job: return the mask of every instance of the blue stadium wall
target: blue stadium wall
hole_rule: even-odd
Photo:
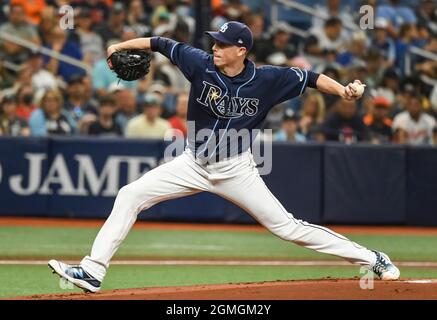
[[[271,173],[263,177],[267,185],[287,209],[298,218],[314,223],[335,224],[383,224],[437,226],[437,148],[422,147],[358,145],[349,146],[334,144],[312,144],[298,145],[282,143],[274,143],[272,151],[273,166]],[[109,214],[118,189],[161,163],[166,144],[162,141],[126,140],[105,140],[85,138],[0,138],[0,216],[20,216],[106,218]],[[191,197],[161,203],[140,214],[139,220],[238,223],[255,223],[253,219],[241,209],[229,202],[213,194],[201,193]]]

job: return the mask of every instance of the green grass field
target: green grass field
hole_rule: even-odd
[[[179,231],[147,230],[133,229],[114,259],[134,258],[175,259],[240,259],[339,260],[334,257],[317,253],[283,241],[268,233],[228,231]],[[102,289],[128,288],[154,286],[209,284],[282,280],[317,279],[329,277],[336,278],[349,278],[361,275],[357,266],[316,267],[280,266],[124,266],[113,265],[110,269]],[[18,259],[31,258],[45,260],[52,258],[65,258],[77,260],[88,254],[95,236],[98,232],[98,228],[12,227],[1,226],[0,231],[0,259]],[[0,297],[10,297],[45,293],[66,292],[59,284],[59,278],[51,274],[47,266],[41,265],[0,265]],[[368,247],[384,251],[395,261],[437,261],[437,236],[399,235],[352,235],[348,237]],[[413,268],[401,268],[402,277],[421,278],[437,278],[437,269]],[[81,292],[75,289],[67,292]]]

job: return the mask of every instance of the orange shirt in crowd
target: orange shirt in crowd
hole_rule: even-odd
[[[373,124],[374,120],[374,119],[373,115],[369,114],[367,114],[363,119],[365,125],[367,126],[371,126]],[[383,121],[384,124],[390,127],[392,126],[392,120],[389,118],[384,118]]]

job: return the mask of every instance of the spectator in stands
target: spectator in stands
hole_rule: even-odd
[[[112,5],[112,1],[102,0],[71,0],[70,5],[74,8],[84,8],[88,9],[91,13],[91,17],[93,25],[98,25],[102,23],[108,19],[109,13],[109,6]]]
[[[268,38],[267,34],[264,31],[264,19],[262,15],[258,14],[253,14],[245,17],[245,22],[248,26],[252,32],[253,38],[253,45],[250,51],[248,56],[250,60],[257,62],[257,58],[262,52],[263,48],[263,44]]]
[[[97,109],[99,104],[98,100],[98,96],[92,87],[92,80],[90,75],[87,75],[83,77],[82,85],[83,83],[84,87],[84,96],[85,96],[84,100],[86,101]]]
[[[104,21],[101,25],[97,26],[95,30],[100,36],[103,40],[103,45],[104,43],[105,48],[108,47],[111,42],[120,42],[122,39],[123,30],[125,25],[125,19],[126,17],[124,4],[120,2],[114,2],[110,10],[109,19],[108,21]]]
[[[400,113],[394,118],[393,125],[393,129],[395,136],[397,142],[403,144],[411,144],[415,145],[432,144],[436,141],[437,136],[436,131],[436,122],[435,118],[424,112],[421,101],[422,97],[417,94],[412,94],[408,101],[406,111]]]
[[[325,20],[334,17],[340,19],[344,25],[354,25],[353,17],[350,12],[350,7],[345,4],[341,5],[340,0],[325,0],[326,4],[324,6],[320,5],[315,6],[314,14],[312,18],[312,28],[315,30],[322,30],[324,25]],[[344,28],[342,31],[344,37],[346,37],[348,32]]]
[[[30,55],[26,64],[26,68],[28,68],[31,74],[31,82],[35,95],[36,100],[39,100],[47,89],[55,89],[59,86],[57,80],[54,75],[43,67],[44,63],[42,54],[37,51],[31,51]]]
[[[10,70],[5,66],[4,55],[4,53],[0,51],[0,90],[5,89],[12,87],[13,87],[14,83],[14,76]]]
[[[251,11],[250,7],[244,3],[246,1],[236,0],[232,0],[228,1],[212,1],[213,15],[215,16],[211,23],[210,27],[215,30],[219,28],[223,23],[227,21],[232,20],[242,21],[243,17],[246,17],[250,15]]]
[[[48,39],[50,36],[52,31],[56,26],[58,21],[57,19],[57,15],[56,8],[52,6],[47,6],[42,10],[41,17],[41,21],[38,26],[38,34],[41,40],[42,45],[47,45],[49,41]]]
[[[188,101],[189,97],[187,93],[181,93],[177,96],[176,113],[176,114],[168,119],[168,121],[170,125],[174,130],[176,134],[182,135],[183,137],[187,137],[187,120]]]
[[[106,137],[114,137],[123,135],[121,127],[114,121],[114,116],[116,109],[116,101],[111,95],[107,95],[100,98],[100,103],[99,114],[98,119],[89,126],[88,130],[88,134],[93,136]]]
[[[382,55],[378,49],[370,48],[366,53],[363,58],[364,58],[366,69],[366,76],[360,79],[364,80],[363,82],[367,85],[368,89],[372,88],[376,88],[382,79],[384,70],[383,66],[384,60]]]
[[[415,58],[414,74],[422,74],[433,79],[437,79],[437,61],[421,57],[419,56]],[[422,34],[422,42],[417,45],[423,49],[437,55],[437,33],[431,35],[428,28],[424,26],[419,26]]]
[[[143,105],[143,113],[131,119],[127,125],[125,136],[129,138],[138,138],[159,139],[163,139],[166,133],[171,127],[169,123],[165,119],[160,118],[161,110],[161,104],[162,102],[156,94],[146,94],[144,98]]]
[[[84,59],[83,57],[84,62],[88,63],[92,65],[97,61],[103,58],[106,58],[106,54],[103,47],[103,41],[101,37],[95,32],[92,29],[91,11],[86,8],[81,8],[76,17],[75,24],[76,28],[74,29],[77,39],[76,41],[79,43]]]
[[[395,65],[399,71],[403,75],[410,74],[411,70],[411,66],[407,63],[406,59],[409,57],[408,52],[410,47],[413,42],[417,37],[417,27],[413,24],[405,24],[400,27],[399,32],[399,37],[396,43],[396,56]],[[410,59],[415,58],[411,54]]]
[[[189,43],[193,33],[194,33],[194,27],[195,23],[192,19],[194,18],[188,16],[186,17],[178,15],[177,16],[176,14],[174,23],[173,34],[174,40],[185,43]]]
[[[134,0],[130,2],[126,20],[128,25],[135,30],[136,34],[140,37],[150,36],[151,33],[150,22],[146,13],[145,14],[144,6],[141,0]]]
[[[388,68],[394,65],[395,60],[396,56],[396,48],[395,43],[392,38],[389,37],[387,30],[388,26],[388,22],[383,18],[377,18],[375,22],[375,27],[371,43],[371,48],[375,48],[378,49],[384,58],[384,67]]]
[[[190,90],[190,83],[185,77],[181,71],[167,59],[163,60],[157,61],[157,71],[155,75],[157,80],[160,80],[164,82],[166,86],[167,86],[175,92],[185,92]]]
[[[298,108],[294,109],[291,107],[286,105],[286,103],[282,103],[273,107],[266,116],[266,117],[263,124],[262,129],[271,129],[273,133],[274,133],[280,130],[282,126],[283,119],[285,114],[285,110],[289,108],[295,112],[297,113],[299,109]]]
[[[301,118],[299,122],[299,129],[302,134],[306,137],[306,140],[316,140],[317,131],[319,127],[325,118],[325,102],[322,95],[317,92],[312,93],[307,96],[304,102],[301,114]]]
[[[57,25],[56,25],[47,38],[48,42],[45,46],[53,50],[58,53],[60,53],[75,59],[82,61],[83,56],[79,46],[76,42],[68,39],[65,31]],[[71,76],[77,74],[85,74],[85,71],[83,69],[66,62],[44,55],[44,61],[45,61],[47,70],[48,70],[54,74],[59,76],[67,82]]]
[[[410,99],[416,92],[420,92],[417,86],[411,79],[406,79],[408,80],[403,79],[402,83],[400,85],[400,92],[396,97],[394,104],[392,106],[393,111],[390,118],[394,118],[397,114],[402,112],[406,110],[408,104]]]
[[[256,58],[259,62],[271,64],[276,65],[288,65],[290,59],[296,56],[297,52],[296,48],[290,42],[292,31],[289,25],[285,22],[278,22],[271,27],[271,38],[262,42],[258,43],[258,52]]]
[[[383,97],[375,97],[372,102],[370,111],[363,119],[364,123],[367,127],[368,137],[367,137],[369,141],[375,144],[390,143],[392,140],[392,120],[388,117],[390,110],[390,101]]]
[[[126,128],[128,122],[138,114],[137,109],[136,98],[133,91],[129,89],[124,88],[114,90],[114,96],[117,103],[117,107],[115,119],[116,123],[121,127],[123,132],[125,132]]]
[[[298,125],[300,118],[297,113],[290,109],[286,109],[285,111],[281,128],[274,136],[274,141],[291,142],[302,142],[300,143],[307,141],[304,135],[298,132]]]
[[[320,142],[328,141],[337,141],[349,144],[365,140],[366,136],[366,128],[361,118],[358,114],[356,102],[340,99],[335,106],[335,112],[329,114],[324,122],[321,126],[317,138]]]
[[[84,76],[80,74],[76,74],[71,76],[68,81],[68,85],[66,89],[66,98],[64,106],[65,111],[69,113],[70,117],[77,123],[77,127],[80,133],[86,133],[89,125],[96,120],[98,113],[96,106],[91,103],[87,98],[85,90],[84,80]]]
[[[17,105],[16,112],[17,116],[18,116],[26,120],[29,120],[31,113],[37,108],[35,104],[33,103],[34,97],[33,87],[29,84],[25,85],[27,84],[21,86],[18,90],[17,95]]]
[[[389,68],[385,70],[380,83],[375,92],[375,96],[383,96],[389,101],[390,105],[394,104],[397,96],[400,92],[399,82],[400,76],[396,69],[392,68]]]
[[[62,108],[63,104],[63,98],[59,91],[55,90],[47,90],[41,99],[40,108],[39,108],[32,112],[29,122],[31,133],[34,136],[63,135],[71,135],[75,133],[76,129],[76,124],[67,112]]]
[[[191,85],[189,81],[185,77],[181,71],[168,59],[161,55],[155,55],[155,60],[156,71],[154,75],[156,80],[160,80],[162,81],[175,92],[186,92],[190,90]],[[173,29],[169,24],[168,28],[161,30],[163,31],[162,35],[161,33],[156,34],[156,29],[155,32],[155,36],[160,36],[173,38]]]
[[[30,136],[30,130],[27,122],[25,119],[21,118],[16,115],[16,98],[13,96],[4,96],[1,102],[0,109],[0,136]]]
[[[437,33],[437,6],[435,1],[431,0],[421,0],[416,12],[416,15],[418,19],[418,23],[425,26],[428,26],[433,33]]]
[[[366,34],[362,31],[358,31],[352,34],[350,43],[347,46],[346,50],[339,53],[336,57],[336,62],[340,64],[341,66],[346,67],[358,63],[362,63],[367,49],[367,38]]]
[[[409,24],[413,25],[417,23],[417,18],[413,10],[405,5],[401,4],[399,0],[389,0],[387,4],[382,4],[377,7],[376,18],[383,18],[388,21],[389,24],[387,29],[391,37],[397,38],[399,33],[400,27],[405,24]]]
[[[0,26],[0,32],[31,42],[35,44],[40,44],[40,40],[36,31],[35,27],[30,24],[26,21],[26,18],[23,5],[20,4],[10,5],[9,21]],[[12,62],[18,64],[25,62],[28,58],[29,50],[24,47],[8,41],[0,41],[0,51],[2,51],[4,55],[4,59]]]
[[[327,19],[322,30],[313,30],[311,35],[306,41],[306,52],[312,55],[318,56],[322,55],[325,51],[332,50],[338,52],[346,48],[346,44],[349,39],[342,34],[342,27],[343,29],[342,21],[335,17]]]
[[[432,36],[431,31],[427,25],[419,24],[416,25],[417,32],[417,36],[415,40],[413,41],[413,45],[418,47],[421,48],[425,49],[428,44],[429,46],[430,40],[431,42]]]

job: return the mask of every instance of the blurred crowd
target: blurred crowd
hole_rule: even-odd
[[[37,50],[32,50],[10,41],[0,40],[0,136],[89,135],[93,136],[161,139],[172,128],[175,133],[187,136],[186,121],[188,95],[190,84],[179,70],[160,54],[155,54],[150,73],[142,80],[131,82],[120,81],[106,64],[106,48],[111,44],[139,37],[152,36],[169,37],[182,42],[193,43],[195,33],[194,0],[136,0],[117,2],[110,0],[67,1],[57,0],[2,0],[0,4],[0,34],[12,35],[82,62],[88,69],[56,59]],[[299,32],[294,29],[292,19],[272,22],[266,4],[270,1],[254,0],[211,0],[212,17],[209,28],[215,30],[228,20],[238,20],[247,24],[253,32],[254,46],[248,57],[258,65],[269,64],[287,67],[297,67],[323,73],[344,84],[358,78],[367,85],[363,99],[356,101],[347,101],[309,89],[300,97],[274,107],[267,117],[264,127],[273,130],[272,136],[264,135],[265,139],[303,143],[312,141],[369,142],[377,144],[391,143],[432,144],[437,143],[437,60],[409,52],[412,46],[437,56],[437,2],[432,0],[417,0],[415,7],[398,0],[379,0],[363,1],[355,7],[351,6],[352,1],[320,0],[313,8],[315,15],[310,18],[310,26]],[[363,21],[358,9],[363,4],[373,8],[375,17],[366,28],[356,28]],[[66,3],[74,9],[74,27],[70,29],[60,28],[60,22],[67,22],[64,11],[60,10]]]

